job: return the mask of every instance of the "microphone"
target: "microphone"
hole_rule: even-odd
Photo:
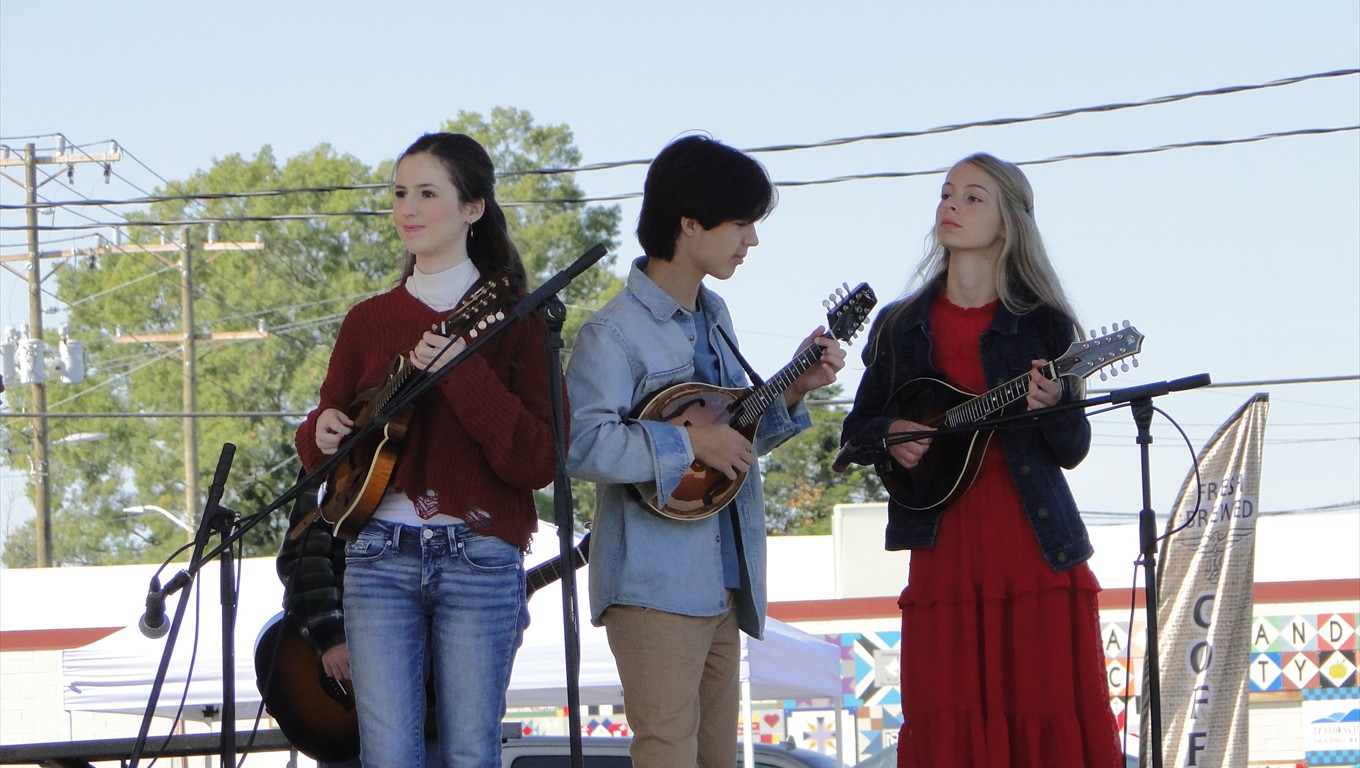
[[[167,596],[187,586],[192,578],[187,572],[181,571],[162,589],[158,576],[153,576],[150,582],[144,613],[137,624],[143,635],[152,640],[162,637],[169,631],[169,624],[166,620],[165,603]],[[212,483],[209,488],[198,536],[200,541],[204,531],[209,530],[219,507],[236,448],[233,443],[224,443]],[[197,557],[199,550],[193,555]]]
[[[210,486],[202,518],[204,525],[209,525],[215,515],[224,492],[224,486],[234,458],[236,447],[233,443],[224,443],[215,472],[214,478]]]
[[[888,448],[889,435],[868,436],[862,435],[848,439],[835,456],[831,465],[832,470],[837,473],[843,473],[854,463],[869,464],[878,460]],[[853,455],[866,450],[870,450],[874,452],[868,461],[856,461]]]
[[[846,442],[836,454],[830,468],[837,473],[844,473],[852,462],[851,454],[859,450],[859,446],[857,438],[852,438]]]
[[[158,576],[152,577],[147,595],[145,612],[138,622],[138,626],[143,635],[151,639],[157,639],[164,636],[169,631],[169,623],[166,619],[165,604],[167,596],[185,587],[191,579],[188,573],[182,571],[176,574],[162,589]]]
[[[138,626],[144,636],[151,639],[157,639],[162,637],[168,632],[169,624],[166,620],[165,605],[166,593],[162,590],[158,577],[153,577],[150,583],[150,587],[146,600],[146,607],[143,616],[139,619]]]
[[[1207,372],[1169,381],[1165,381],[1130,387],[1112,391],[1109,396],[1111,405],[1143,398],[1150,398],[1178,391],[1206,386],[1211,383],[1210,376]]]

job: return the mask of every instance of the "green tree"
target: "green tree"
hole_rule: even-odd
[[[198,487],[206,493],[223,443],[237,447],[223,502],[244,513],[262,510],[293,484],[298,468],[292,441],[299,417],[313,406],[339,321],[353,303],[392,286],[402,262],[401,247],[389,221],[391,161],[373,168],[324,144],[280,164],[268,146],[249,158],[234,154],[156,192],[157,201],[127,230],[130,243],[56,272],[57,294],[68,304],[71,335],[86,342],[88,378],[82,383],[49,389],[49,411],[120,414],[116,416],[52,419],[52,440],[73,432],[106,432],[106,440],[54,447],[51,464],[53,561],[63,565],[160,561],[185,541],[186,533],[158,515],[127,516],[122,507],[154,504],[185,514],[182,420],[152,415],[182,411],[182,367],[177,344],[117,343],[116,337],[178,334],[182,330],[180,254],[173,251],[150,253],[135,246],[177,242],[263,242],[264,250],[193,250],[197,351]],[[613,248],[619,219],[618,209],[539,201],[583,197],[571,174],[505,176],[501,201],[534,200],[513,209],[509,224],[532,275],[541,282],[597,241]],[[471,133],[485,143],[500,168],[570,168],[581,160],[566,126],[537,127],[523,111],[496,109],[489,120],[464,112],[447,127]],[[564,301],[589,309],[618,283],[605,263],[572,285]],[[286,523],[286,513],[275,513],[243,539],[245,555],[273,554]],[[31,520],[8,535],[3,562],[12,567],[35,563]],[[266,328],[267,338],[227,343],[205,340],[211,333]],[[7,441],[27,445],[29,426],[9,421]],[[0,462],[27,470],[27,450],[0,453]],[[18,410],[27,406],[26,392],[9,391]]]
[[[579,166],[583,160],[570,131],[565,125],[544,126],[535,124],[528,111],[496,106],[488,117],[464,111],[446,123],[442,130],[465,133],[487,147],[498,173],[498,196],[504,207],[514,240],[530,274],[545,280],[568,267],[596,243],[603,242],[613,251],[622,215],[618,206],[586,206],[572,201],[586,196],[570,173],[543,173],[544,169],[559,169]],[[572,281],[560,296],[569,309],[563,338],[572,339],[588,315],[622,287],[622,281],[613,271],[614,260],[612,254]]]
[[[837,504],[886,500],[886,494],[871,467],[853,465],[843,475],[832,472],[831,463],[838,451],[841,424],[846,414],[844,407],[818,404],[815,400],[809,400],[812,427],[781,446],[762,459],[767,532],[774,534],[830,534],[833,508]],[[837,384],[817,393],[823,399],[834,399],[841,391]]]
[[[488,149],[498,173],[498,197],[504,207],[514,239],[529,272],[544,280],[564,270],[596,243],[605,241],[613,250],[621,217],[619,207],[584,206],[568,201],[585,197],[570,174],[542,173],[543,169],[575,168],[583,161],[567,126],[539,126],[526,111],[497,106],[488,117],[464,111],[444,125],[443,130],[464,133],[476,139]],[[568,347],[586,318],[622,287],[623,281],[613,271],[614,259],[612,254],[573,280],[560,294],[568,309],[562,337]],[[594,484],[572,479],[573,511],[578,528],[594,514]],[[552,522],[555,518],[552,486],[535,495],[539,518]],[[564,350],[562,362],[565,368],[568,350]]]

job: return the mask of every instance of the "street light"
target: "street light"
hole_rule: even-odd
[[[97,441],[105,439],[109,437],[107,433],[91,432],[79,432],[70,434],[49,443],[54,446],[73,443]]]
[[[186,522],[177,516],[162,507],[154,505],[133,505],[135,506],[124,507],[123,512],[130,514],[139,514],[148,511],[153,511],[158,513],[170,520],[179,527],[192,534],[194,529]]]

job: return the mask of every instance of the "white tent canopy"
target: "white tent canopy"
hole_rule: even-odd
[[[743,672],[749,680],[752,700],[762,700],[840,696],[842,685],[839,647],[774,619],[767,620],[764,640],[754,640],[742,634]],[[556,584],[541,589],[531,600],[532,621],[516,658],[508,695],[509,707],[561,706],[566,703],[564,636],[560,585]],[[580,702],[585,705],[622,704],[622,692],[615,663],[603,628],[591,626],[585,590],[587,567],[578,572],[581,616],[580,637],[581,658],[579,684]]]
[[[167,638],[147,639],[134,624],[88,646],[62,652],[64,710],[144,713]],[[157,715],[173,717],[183,696],[186,718],[203,719],[205,708],[222,706],[221,615],[218,566],[213,563],[199,572],[188,610],[157,707]],[[765,640],[743,639],[752,700],[840,696],[841,688],[839,647],[772,619],[767,622]],[[566,701],[564,640],[560,586],[555,584],[538,591],[531,601],[531,623],[517,656],[509,692],[509,707],[564,706]],[[275,573],[273,558],[255,558],[242,561],[235,639],[235,699],[238,718],[252,719],[260,703],[253,665],[255,638],[281,607],[282,587]],[[577,572],[582,617],[580,681],[581,704],[622,703],[620,683],[603,629],[590,626],[585,595],[586,569]],[[548,559],[558,550],[555,529],[545,524],[537,535],[531,564]],[[179,596],[169,599],[166,611],[173,615]],[[197,654],[195,648],[195,614],[197,618]]]

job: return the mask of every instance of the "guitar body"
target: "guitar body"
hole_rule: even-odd
[[[707,517],[722,509],[735,497],[745,480],[747,473],[743,472],[734,480],[697,460],[692,463],[671,497],[663,501],[658,499],[654,483],[629,485],[629,489],[635,500],[656,514],[676,520],[695,520]],[[661,421],[678,426],[703,426],[730,423],[733,412],[742,399],[752,391],[748,388],[726,388],[691,382],[671,386],[644,399],[633,415],[633,419]],[[754,441],[757,422],[738,430],[750,441]]]
[[[382,430],[372,432],[359,440],[333,471],[325,486],[325,495],[320,505],[321,518],[332,526],[335,535],[353,541],[376,510],[386,491],[405,443],[406,432],[415,406],[407,406],[392,417]],[[361,393],[348,411],[357,429],[372,421],[376,411],[377,398],[383,393],[383,387],[376,387]]]
[[[930,511],[948,505],[964,493],[975,480],[991,435],[990,429],[932,436],[930,446],[916,467],[908,470],[889,458],[877,463],[875,469],[892,499],[909,510]],[[978,423],[999,414],[1006,406],[1024,400],[1030,387],[1030,373],[1026,372],[977,396],[938,379],[924,377],[911,380],[894,392],[883,412],[884,416],[908,420],[933,428],[956,428]],[[1072,342],[1061,357],[1037,368],[1040,374],[1053,381],[1063,377],[1084,378],[1107,366],[1115,373],[1113,365],[1140,352],[1144,336],[1126,322],[1100,337]]]
[[[324,673],[318,655],[301,633],[293,619],[282,613],[268,623],[256,643],[255,666],[258,685],[267,710],[293,745],[312,758],[327,762],[339,762],[359,755],[358,713],[352,695]]]
[[[888,457],[876,467],[876,472],[892,499],[910,510],[927,511],[938,509],[952,503],[970,487],[976,476],[992,433],[988,431],[970,432],[932,437],[931,445],[915,468],[907,469]],[[916,422],[931,427],[943,426],[942,415],[950,409],[972,400],[976,396],[938,379],[923,377],[908,382],[898,389],[890,399],[883,415]]]
[[[753,444],[763,412],[803,373],[819,361],[823,347],[813,342],[799,352],[794,359],[766,382],[750,388],[727,388],[696,382],[677,384],[644,398],[631,415],[631,419],[662,421],[679,426],[727,424]],[[732,501],[746,480],[746,471],[732,479],[695,459],[669,500],[658,500],[654,482],[629,484],[629,492],[642,506],[659,515],[676,520],[696,520],[711,516]],[[825,337],[848,343],[860,330],[877,300],[871,288],[864,282],[847,293],[838,291],[823,304],[828,307]],[[832,307],[832,298],[841,300]]]

